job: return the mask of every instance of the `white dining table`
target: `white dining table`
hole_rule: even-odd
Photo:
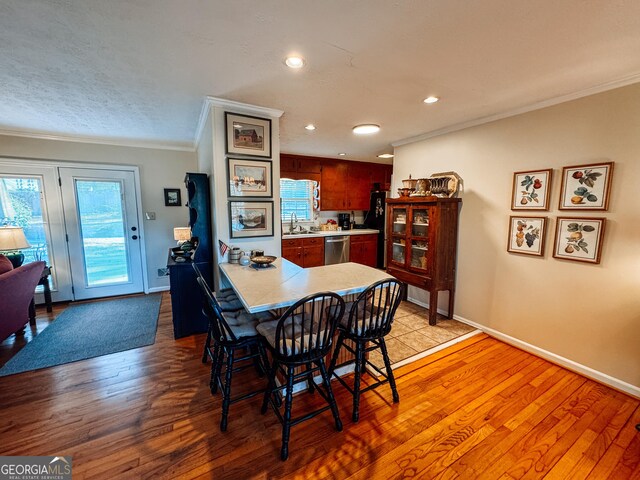
[[[303,268],[283,258],[278,258],[267,268],[257,268],[237,264],[223,263],[219,265],[220,270],[235,292],[246,310],[251,313],[255,313],[288,307],[307,295],[323,291],[331,291],[343,296],[356,294],[362,292],[370,285],[380,280],[394,278],[384,271],[352,262],[308,268]]]

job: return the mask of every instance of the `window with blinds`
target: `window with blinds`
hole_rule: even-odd
[[[302,180],[280,179],[280,186],[281,210],[281,219],[286,222],[291,218],[291,214],[295,213],[299,221],[313,221],[314,182],[309,180]]]

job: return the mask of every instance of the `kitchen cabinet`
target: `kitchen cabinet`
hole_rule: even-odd
[[[369,206],[370,194],[372,187],[370,172],[371,164],[360,162],[326,161],[322,166],[320,189],[320,209],[324,211],[368,210]]]
[[[347,208],[351,210],[368,210],[370,206],[370,192],[372,191],[371,172],[371,165],[367,163],[357,162],[349,162],[347,169],[348,173],[347,178],[347,193],[346,197],[347,203]]]
[[[436,325],[438,291],[449,290],[448,318],[452,318],[454,306],[458,219],[458,213],[462,200],[455,198],[419,197],[408,197],[404,198],[387,199],[387,272],[410,285],[429,291],[430,296],[429,325]]]
[[[392,165],[363,162],[344,161],[335,159],[287,154],[281,154],[280,161],[280,178],[303,179],[313,180],[320,182],[320,210],[328,211],[369,210],[370,193],[373,189],[373,183],[379,183],[382,190],[390,188]]]
[[[376,183],[380,185],[380,190],[388,191],[391,187],[391,177],[393,169],[393,165],[381,164],[373,164],[371,168],[371,181],[372,185]]]
[[[377,261],[377,235],[352,235],[350,238],[350,262],[358,263],[375,268]]]
[[[306,268],[324,265],[324,238],[320,237],[311,237],[313,238],[282,239],[282,257],[292,262],[301,267]]]
[[[320,187],[320,210],[327,211],[338,211],[348,209],[346,200],[347,192],[347,177],[348,167],[346,162],[332,161],[328,161],[322,164]]]
[[[280,159],[280,178],[288,178],[296,180],[305,179],[320,182],[322,163],[322,159],[317,157],[310,157],[287,154],[281,154]]]

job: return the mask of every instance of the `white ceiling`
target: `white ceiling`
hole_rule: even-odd
[[[193,149],[202,104],[207,95],[286,111],[281,120],[281,151],[333,157],[345,151],[351,159],[373,160],[378,153],[391,151],[393,142],[486,117],[508,114],[546,101],[640,81],[640,2],[636,0],[350,0],[131,0],[2,0],[0,7],[0,131],[78,137],[124,143],[146,142]],[[375,136],[355,137],[350,127],[363,122],[379,123],[383,129]],[[292,51],[304,55],[308,65],[301,71],[289,70],[282,61]],[[443,100],[432,106],[421,103],[427,95],[439,95]],[[302,128],[310,121],[318,126],[314,133]]]

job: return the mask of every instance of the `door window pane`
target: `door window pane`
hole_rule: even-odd
[[[42,190],[42,181],[41,177],[13,176],[3,175],[0,179],[0,225],[21,226],[31,247],[21,251],[25,256],[24,264],[41,260],[51,267],[48,237],[49,229],[44,207],[44,196]]]
[[[122,184],[118,181],[76,180],[76,191],[79,221],[85,262],[85,273],[87,286],[96,286],[108,284],[129,282],[130,278],[127,251],[126,252],[124,207],[122,199]]]

